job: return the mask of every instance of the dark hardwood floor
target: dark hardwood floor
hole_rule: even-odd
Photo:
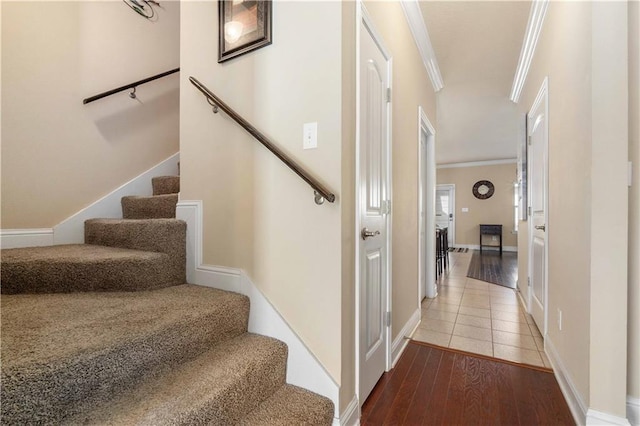
[[[518,274],[517,253],[511,252],[503,252],[502,256],[496,251],[483,250],[482,255],[478,250],[474,250],[467,274],[467,276],[473,278],[514,289],[516,288]]]
[[[512,363],[497,361],[487,357],[477,356],[417,342],[411,341],[393,370],[383,375],[362,408],[361,425],[506,425],[510,426],[525,425],[575,425],[574,421],[553,373],[545,369],[523,367]]]

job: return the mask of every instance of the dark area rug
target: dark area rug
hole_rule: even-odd
[[[454,252],[467,253],[469,249],[467,248],[457,248],[451,247],[450,249],[449,247],[449,252]]]
[[[518,273],[517,257],[517,253],[511,252],[503,252],[502,256],[496,251],[492,251],[484,250],[481,255],[479,250],[474,250],[467,274],[468,277],[514,289],[516,288],[517,277]]]

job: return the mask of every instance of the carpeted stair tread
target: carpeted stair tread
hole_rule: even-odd
[[[106,401],[143,380],[168,374],[180,364],[192,360],[219,343],[244,334],[247,330],[249,306],[248,298],[239,294],[187,284],[143,292],[83,293],[3,296],[1,300],[2,340],[1,344],[2,372],[1,405],[3,424],[58,423],[69,416],[83,412],[98,402]]]
[[[243,426],[279,426],[302,425],[331,425],[333,420],[334,408],[332,401],[327,398],[301,388],[286,384],[273,395],[245,417],[239,424]]]
[[[96,245],[76,244],[1,250],[1,294],[34,293],[44,293],[100,291],[127,291],[161,287],[171,284],[166,282],[167,265],[171,256],[162,253]]]
[[[148,196],[128,196],[122,197],[121,202],[122,210],[124,219],[149,219],[172,218],[176,218],[176,207],[178,200],[178,193],[171,194]]]
[[[240,419],[279,389],[285,383],[287,351],[286,344],[271,338],[247,333],[220,344],[196,358],[173,369],[162,376],[144,382],[131,391],[122,393],[112,402],[70,419],[69,424],[168,425],[181,425],[204,424],[227,425],[237,424]]]
[[[159,176],[152,178],[153,195],[176,194],[180,192],[180,176]]]
[[[85,222],[85,243],[89,244],[165,253],[169,258],[165,266],[167,273],[164,281],[176,285],[186,282],[186,223],[180,220],[172,219],[90,219]]]

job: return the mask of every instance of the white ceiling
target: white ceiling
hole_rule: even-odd
[[[437,93],[436,162],[442,164],[512,158],[516,158],[520,123],[524,119],[517,111],[517,105],[508,100],[519,57],[531,5],[530,1],[421,1],[420,5],[444,82],[444,88]]]

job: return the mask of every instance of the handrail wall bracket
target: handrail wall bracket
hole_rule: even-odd
[[[214,94],[194,77],[190,76],[189,81],[201,92],[205,95],[207,101],[212,107],[214,113],[218,113],[219,109],[223,111],[284,163],[301,178],[314,189],[314,200],[317,205],[323,204],[325,200],[333,203],[336,197],[316,179],[294,161],[276,145],[245,119],[241,116]]]

